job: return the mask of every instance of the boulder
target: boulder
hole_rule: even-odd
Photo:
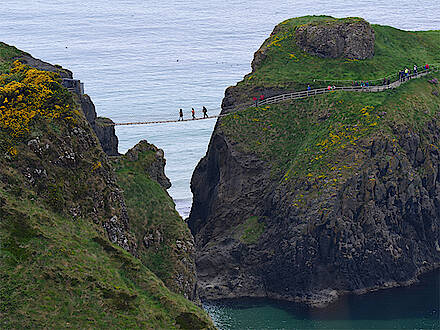
[[[369,23],[362,19],[342,19],[340,20],[332,20],[320,22],[316,22],[303,25],[297,28],[296,33],[296,43],[301,49],[310,54],[324,58],[337,58],[341,57],[353,59],[358,59],[362,60],[374,57],[374,48],[375,38],[374,31]]]

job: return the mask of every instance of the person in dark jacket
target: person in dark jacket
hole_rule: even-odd
[[[177,121],[183,121],[184,117],[183,119],[183,111],[181,108],[179,111],[179,120]]]

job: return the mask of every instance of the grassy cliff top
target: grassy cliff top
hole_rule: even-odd
[[[263,44],[257,52],[256,56],[263,54],[263,58],[252,73],[246,76],[240,84],[255,85],[266,85],[271,86],[276,85],[297,84],[302,86],[308,84],[314,85],[314,79],[329,80],[369,80],[382,79],[386,76],[393,75],[406,66],[412,69],[414,64],[420,65],[440,63],[440,30],[432,31],[404,31],[389,26],[371,25],[375,33],[374,58],[361,60],[342,58],[322,58],[308,54],[297,45],[296,38],[296,30],[307,25],[322,26],[345,23],[349,24],[364,21],[360,18],[351,18],[337,19],[327,16],[307,16],[286,20],[278,25],[272,34]]]
[[[297,177],[304,177],[326,179],[333,172],[338,172],[335,183],[343,176],[344,168],[337,159],[347,160],[346,166],[353,167],[353,160],[347,155],[362,142],[376,134],[383,134],[393,139],[393,127],[401,125],[420,132],[429,120],[433,120],[438,114],[440,99],[437,95],[439,87],[427,82],[434,77],[439,78],[439,72],[425,77],[409,81],[396,89],[376,93],[334,92],[324,95],[266,106],[254,107],[228,115],[221,122],[222,130],[244,151],[258,154],[269,163],[276,177],[282,176],[286,179]],[[359,17],[338,19],[327,16],[306,16],[287,20],[276,26],[272,34],[262,45],[254,57],[258,60],[253,72],[235,87],[230,88],[230,92],[238,103],[248,101],[252,93],[267,86],[277,86],[275,94],[281,94],[284,89],[296,88],[304,91],[309,82],[312,88],[323,83],[312,79],[348,79],[347,86],[354,80],[380,79],[393,73],[393,81],[397,79],[396,72],[406,66],[412,69],[413,64],[440,63],[440,30],[419,32],[404,31],[387,26],[373,25],[375,38],[374,55],[371,59],[359,60],[343,58],[324,58],[308,54],[300,49],[296,42],[296,31],[304,27],[325,27],[338,25],[347,30],[347,26],[360,24],[369,27],[368,23]]]

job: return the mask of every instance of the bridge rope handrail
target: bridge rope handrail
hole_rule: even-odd
[[[257,102],[257,106],[278,103],[287,100],[293,100],[306,98],[331,92],[338,90],[343,91],[372,92],[380,92],[385,90],[397,88],[397,87],[413,78],[419,78],[424,76],[433,72],[438,72],[439,68],[431,68],[431,69],[411,74],[402,81],[398,80],[386,85],[364,86],[346,86],[326,88],[321,88],[295,92],[287,93],[266,98]],[[224,110],[235,109],[235,111],[229,112],[222,114],[191,119],[168,120],[152,121],[125,122],[119,123],[109,123],[104,126],[128,126],[139,125],[162,124],[166,123],[189,122],[224,117],[231,114],[252,106],[254,104],[250,102],[223,108]],[[209,111],[217,110],[221,110],[222,108],[216,108]]]

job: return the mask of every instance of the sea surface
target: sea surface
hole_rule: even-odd
[[[305,15],[360,16],[372,23],[389,25],[406,30],[440,29],[440,1],[434,0],[374,0],[354,1],[320,0],[313,1],[213,0],[209,1],[193,0],[180,1],[104,0],[83,1],[77,0],[2,0],[0,7],[0,40],[26,51],[36,57],[55,64],[59,64],[73,71],[75,77],[85,83],[85,91],[92,97],[99,115],[110,117],[116,122],[145,121],[177,119],[179,109],[184,108],[185,117],[189,117],[192,106],[201,117],[201,106],[207,106],[209,115],[218,114],[225,88],[238,82],[250,69],[253,54],[268,36],[276,24],[288,18]],[[187,218],[191,205],[190,179],[195,166],[206,151],[215,120],[145,126],[117,127],[120,153],[125,152],[143,138],[163,149],[167,160],[166,172],[173,185],[169,191],[181,215]],[[260,318],[279,319],[281,313],[288,313],[291,321],[298,316],[287,309],[270,302],[265,305],[249,305]],[[218,306],[208,309],[216,315],[234,310],[234,317],[246,319],[248,309]],[[237,323],[243,328],[259,328],[251,316],[246,323]],[[294,322],[279,324],[275,328],[294,328],[302,325]],[[217,323],[224,328],[230,328],[227,323]],[[438,311],[438,303],[433,309]],[[325,319],[319,324],[327,324]]]

